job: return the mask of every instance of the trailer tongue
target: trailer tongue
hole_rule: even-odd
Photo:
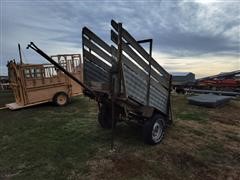
[[[149,144],[157,144],[163,139],[165,128],[172,122],[170,98],[171,84],[171,75],[162,68],[151,56],[151,50],[148,54],[140,44],[142,42],[146,42],[146,40],[141,41],[137,41],[123,28],[121,23],[117,23],[112,19],[111,24],[113,28],[111,31],[111,39],[117,46],[110,46],[85,26],[82,31],[82,45],[84,68],[84,75],[83,83],[69,73],[62,67],[41,50],[32,42],[27,46],[32,49],[49,61],[84,88],[84,94],[89,97],[93,98],[99,103],[99,109],[98,120],[101,126],[108,129],[112,128],[114,137],[114,129],[117,122],[123,121],[127,122],[134,121],[142,125],[143,129],[143,137],[145,142]]]

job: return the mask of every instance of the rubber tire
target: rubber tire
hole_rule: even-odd
[[[99,110],[98,117],[98,121],[101,127],[105,129],[111,129],[112,127],[112,115],[110,106],[105,104],[102,104]]]
[[[60,106],[64,106],[68,104],[69,100],[69,98],[67,94],[63,92],[59,92],[61,93],[58,93],[54,96],[53,101],[55,105]],[[58,99],[60,96],[64,96],[66,99],[65,103],[61,104],[58,102]]]
[[[165,132],[165,122],[163,116],[160,115],[160,114],[156,114],[146,122],[145,123],[143,127],[143,134],[144,142],[147,144],[153,145],[158,144],[161,142],[164,136]],[[158,123],[161,129],[160,136],[158,140],[157,141],[153,139],[152,132],[153,132],[153,128],[156,123]]]

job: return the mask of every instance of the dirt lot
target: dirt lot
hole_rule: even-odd
[[[141,129],[136,126],[119,125],[117,129],[116,148],[115,152],[110,152],[110,132],[100,128],[96,121],[97,111],[96,103],[86,98],[80,97],[73,99],[72,103],[66,107],[57,107],[47,104],[17,111],[3,110],[0,111],[0,179],[114,179],[209,179],[240,179],[240,101],[235,101],[224,107],[213,109],[199,107],[188,105],[185,96],[173,96],[174,119],[174,123],[168,130],[165,138],[162,143],[156,146],[149,146],[142,143],[141,134]]]

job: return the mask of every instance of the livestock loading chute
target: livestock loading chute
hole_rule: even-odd
[[[83,93],[87,96],[96,100],[99,106],[98,121],[103,128],[112,129],[113,137],[115,127],[118,122],[136,122],[142,126],[144,141],[149,144],[157,144],[163,139],[166,127],[172,123],[170,96],[171,86],[171,75],[159,65],[143,47],[133,38],[121,24],[111,20],[112,29],[111,32],[111,39],[115,45],[108,45],[88,28],[84,27],[82,32],[83,70],[83,82],[75,78],[34,44],[30,43],[28,46],[44,57],[67,75],[78,83],[83,87]]]
[[[31,64],[23,62],[20,44],[18,46],[20,59],[19,63],[14,60],[8,61],[7,68],[8,66],[9,82],[10,80],[9,86],[11,87],[15,100],[15,102],[7,104],[6,105],[9,109],[14,110],[36,105],[48,102],[54,102],[57,106],[62,106],[66,105],[69,101],[71,97],[81,95],[82,93],[82,88],[78,84],[56,68],[51,64]],[[67,71],[80,80],[82,80],[82,60],[80,54],[62,54],[50,56],[51,58],[57,62]]]
[[[7,65],[8,69],[10,83],[9,83],[14,95],[15,102],[7,104],[6,105],[9,109],[14,110],[36,105],[48,102],[52,102],[59,106],[63,106],[70,102],[71,97],[81,95],[82,93],[82,89],[76,82],[72,80],[63,73],[56,68],[51,64],[30,64],[24,63],[20,57],[20,62],[17,62],[14,60],[9,61]],[[80,54],[64,54],[60,55],[55,55],[50,57],[60,64],[63,68],[74,76],[81,80],[82,78],[82,62]]]

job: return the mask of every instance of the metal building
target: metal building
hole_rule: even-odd
[[[191,72],[173,72],[171,73],[172,75],[172,84],[173,86],[186,85],[194,84],[195,80],[195,74]]]

